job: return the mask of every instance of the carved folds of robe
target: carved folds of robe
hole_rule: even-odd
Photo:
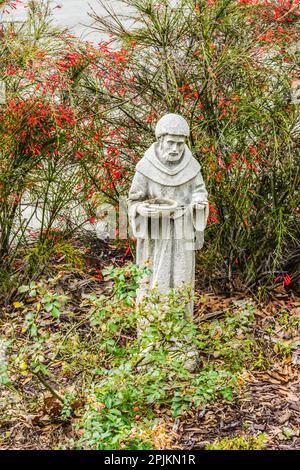
[[[129,194],[129,218],[133,236],[137,239],[136,256],[136,264],[140,266],[150,261],[151,277],[145,281],[150,284],[150,288],[157,286],[160,292],[167,292],[170,288],[182,286],[184,284],[194,287],[195,275],[195,250],[203,247],[203,237],[208,215],[207,191],[200,170],[200,166],[186,145],[181,162],[176,167],[171,169],[161,163],[157,156],[157,143],[153,143],[136,167],[136,171]],[[179,204],[173,215],[156,218],[150,218],[142,216],[138,213],[137,208],[140,203],[153,198],[160,198],[174,200]],[[137,293],[137,304],[141,300],[144,294],[144,289],[142,285]],[[192,203],[200,203],[205,204],[204,208],[194,208]]]

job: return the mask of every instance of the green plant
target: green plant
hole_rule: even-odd
[[[266,449],[266,441],[267,437],[266,434],[260,434],[257,436],[248,436],[244,435],[231,438],[227,437],[221,440],[218,440],[213,443],[206,445],[205,449],[210,450],[262,450]]]
[[[113,279],[114,283],[113,291],[116,299],[124,301],[125,305],[132,306],[136,295],[136,290],[138,287],[139,282],[143,277],[144,275],[149,274],[150,270],[147,266],[139,267],[132,263],[128,263],[123,267],[111,267],[106,269],[102,271],[103,275],[108,277],[108,279]]]
[[[8,359],[6,356],[6,351],[8,346],[7,342],[3,340],[0,337],[0,385],[7,385],[11,382],[10,381],[8,373]]]
[[[18,288],[18,292],[22,294],[26,293],[28,298],[35,298],[37,294],[40,296],[39,301],[35,305],[35,311],[27,315],[27,319],[32,320],[34,317],[39,315],[42,310],[50,314],[55,318],[59,319],[61,313],[60,308],[68,301],[68,296],[60,294],[47,291],[45,287],[42,283],[37,284],[33,281],[28,285],[23,285]]]
[[[291,315],[289,311],[288,311],[283,310],[279,312],[277,319],[279,324],[286,327],[287,328],[294,328],[298,326],[300,322],[300,318],[296,316]]]
[[[71,417],[72,413],[72,402],[73,402],[75,397],[73,393],[68,392],[63,396],[64,400],[62,409],[61,414],[62,418],[66,421],[67,420]]]
[[[261,352],[254,336],[253,328],[254,322],[254,306],[250,303],[245,303],[241,305],[237,304],[236,308],[232,311],[227,311],[223,319],[218,320],[205,323],[201,323],[200,334],[200,338],[205,345],[205,355],[209,354],[212,357],[224,360],[227,367],[233,371],[237,371],[241,369],[248,363],[250,368],[254,366],[253,361],[255,362],[257,356],[261,355]],[[260,356],[260,360],[263,358]]]
[[[184,413],[191,408],[196,408],[202,403],[222,397],[231,401],[237,386],[237,379],[232,372],[221,366],[208,365],[194,373],[187,367],[188,357],[187,353],[205,347],[198,337],[198,328],[186,315],[186,307],[191,299],[190,289],[172,289],[168,295],[163,295],[155,290],[150,290],[146,299],[136,308],[128,306],[127,295],[124,295],[124,281],[126,271],[136,273],[136,268],[127,266],[109,271],[112,278],[116,275],[117,282],[121,281],[120,292],[114,283],[113,291],[116,296],[108,302],[104,297],[86,296],[84,302],[92,304],[91,311],[91,323],[101,330],[102,343],[99,348],[110,357],[110,368],[98,367],[95,372],[99,377],[92,389],[88,391],[89,400],[79,425],[82,435],[78,443],[78,448],[114,449],[118,448],[137,449],[151,448],[151,429],[157,424],[156,409],[168,406],[174,418]],[[138,338],[133,332],[138,328]],[[135,281],[143,275],[142,271]],[[142,437],[147,435],[147,441]]]
[[[273,346],[274,351],[276,355],[277,355],[281,358],[284,359],[290,356],[293,348],[293,343],[285,344],[284,342],[280,341],[276,341]]]
[[[45,284],[41,282],[37,283],[33,281],[28,285],[23,285],[18,288],[19,292],[28,303],[26,307],[23,302],[14,302],[14,307],[19,309],[23,308],[24,321],[22,329],[22,334],[26,335],[34,341],[30,345],[24,344],[16,351],[12,353],[15,340],[10,346],[9,353],[8,367],[15,368],[25,376],[30,373],[46,375],[50,375],[49,368],[49,359],[46,354],[45,350],[45,346],[51,335],[49,331],[45,327],[46,317],[50,315],[58,325],[60,321],[59,319],[61,312],[61,308],[65,305],[68,300],[68,296],[51,292]]]
[[[210,402],[234,401],[242,386],[247,393],[247,378],[253,369],[264,368],[280,355],[270,346],[270,342],[259,322],[261,317],[254,316],[256,304],[250,300],[237,302],[218,314],[217,319],[207,319],[200,315],[192,319],[186,313],[186,307],[191,299],[191,289],[173,289],[165,296],[152,288],[142,302],[136,307],[133,295],[127,303],[127,292],[122,282],[118,291],[118,280],[129,271],[136,274],[135,286],[143,276],[143,269],[137,277],[136,267],[127,263],[114,274],[110,275],[110,283],[103,292],[91,276],[85,294],[72,296],[72,287],[67,298],[60,294],[63,285],[65,292],[70,273],[22,286],[19,295],[0,318],[1,334],[5,339],[5,361],[2,365],[2,383],[10,395],[19,396],[20,383],[28,384],[36,397],[26,393],[22,395],[22,402],[30,413],[40,413],[45,387],[52,395],[50,402],[60,401],[54,414],[61,422],[68,421],[76,433],[62,441],[58,447],[81,449],[150,449],[172,447],[174,437],[170,431],[175,418],[182,420]],[[216,445],[241,448],[259,445],[247,438]],[[53,306],[60,311],[59,318],[52,314]],[[201,304],[207,302],[206,295],[201,295]],[[4,394],[3,403],[10,399]]]

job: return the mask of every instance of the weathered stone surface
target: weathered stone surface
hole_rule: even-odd
[[[157,141],[151,145],[136,167],[136,171],[129,194],[129,219],[133,234],[137,239],[136,263],[140,265],[149,264],[153,273],[144,282],[152,288],[157,286],[160,292],[166,292],[171,288],[186,285],[194,286],[195,274],[195,250],[203,247],[204,231],[209,213],[206,187],[201,174],[200,165],[194,157],[186,144],[186,139],[189,135],[189,126],[182,116],[174,114],[167,114],[157,123],[156,130]],[[137,293],[138,304],[145,294],[145,288],[141,285]],[[193,308],[192,302],[190,308],[191,312]]]

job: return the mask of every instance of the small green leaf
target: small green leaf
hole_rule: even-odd
[[[29,291],[29,286],[28,286],[23,285],[19,287],[18,290],[19,293],[24,293]]]
[[[59,318],[60,316],[60,312],[61,314],[60,310],[55,307],[53,307],[51,311],[52,315],[55,318]]]

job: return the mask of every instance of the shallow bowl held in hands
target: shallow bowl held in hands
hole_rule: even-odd
[[[176,201],[168,199],[160,198],[154,198],[145,201],[141,204],[142,206],[141,210],[142,208],[143,215],[154,217],[164,216],[168,216],[172,214],[176,208],[177,208],[178,204]]]

